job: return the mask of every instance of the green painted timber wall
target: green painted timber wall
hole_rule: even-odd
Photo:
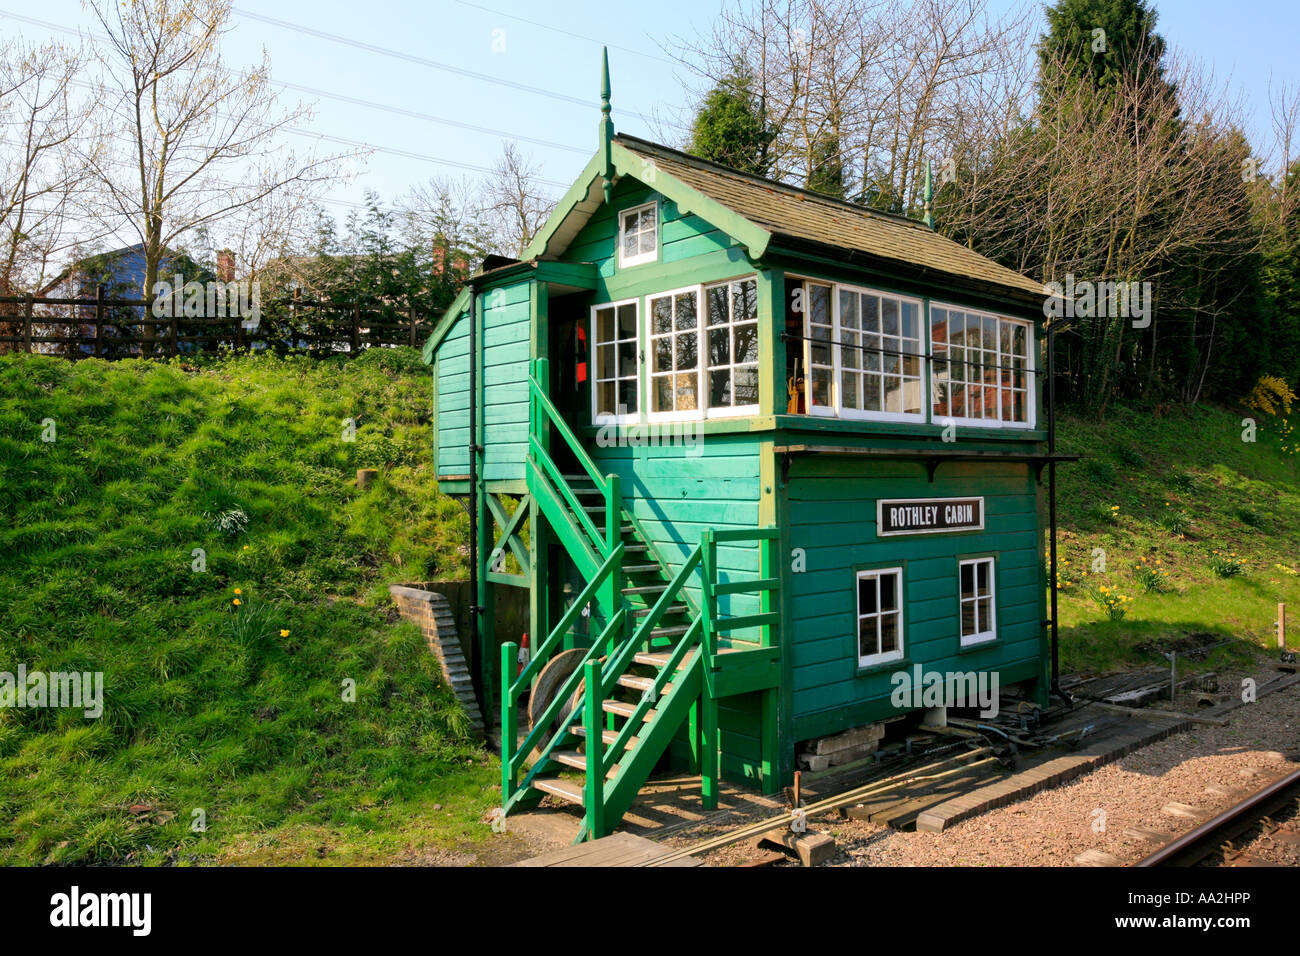
[[[890,702],[892,674],[920,663],[926,671],[998,671],[1002,685],[1041,676],[1045,644],[1041,545],[1037,489],[1032,468],[1016,463],[950,462],[940,466],[931,484],[921,463],[864,460],[823,455],[793,459],[786,488],[790,547],[804,549],[807,570],[788,574],[791,627],[785,638],[789,655],[794,740],[804,739],[900,715]],[[856,641],[856,571],[899,566],[903,567],[904,659],[870,668],[860,669]],[[985,497],[984,531],[876,537],[876,500],[882,498]],[[977,556],[995,557],[996,640],[976,647],[959,646],[958,560]]]
[[[528,373],[530,317],[529,281],[522,281],[485,290],[479,297],[483,318],[481,349],[482,403],[484,447],[483,479],[489,482],[524,480],[528,437]],[[439,348],[437,359],[437,458],[439,475],[468,474],[469,414],[469,324],[467,315],[457,322]]]
[[[613,434],[612,429],[604,434],[615,443],[605,448],[594,442],[588,448],[601,471],[619,475],[624,505],[637,527],[667,564],[666,572],[673,575],[696,545],[704,528],[754,529],[760,525],[760,445],[748,434],[710,436],[692,447],[669,443],[661,432],[658,445],[633,446],[637,432]],[[720,768],[725,778],[750,783],[757,782],[761,757],[759,732],[760,695],[746,694],[723,698],[719,705]],[[759,557],[757,545],[718,545],[719,581],[750,580],[758,576]],[[740,594],[719,596],[719,613],[725,615],[751,614],[760,611],[757,596]],[[695,611],[701,605],[698,573],[687,587],[687,600]],[[758,640],[757,630],[734,632],[737,639]],[[685,733],[674,747],[674,757],[685,757]],[[682,426],[666,425],[665,431]]]

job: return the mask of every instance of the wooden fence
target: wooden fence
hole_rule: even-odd
[[[403,345],[418,347],[432,330],[432,319],[410,306],[373,305],[305,300],[296,298],[274,300],[259,306],[260,316],[254,328],[246,328],[243,315],[190,316],[178,315],[159,317],[152,314],[148,300],[106,297],[101,286],[93,297],[0,296],[0,352],[17,351],[58,355],[72,359],[92,357],[108,358],[173,356],[231,349],[299,350],[319,355],[357,353],[367,348]]]

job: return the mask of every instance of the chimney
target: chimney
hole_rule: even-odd
[[[447,250],[440,239],[435,239],[432,252],[433,273],[437,276],[443,275],[446,271],[446,262]]]
[[[225,284],[234,281],[235,261],[235,256],[234,252],[228,249],[222,249],[217,254],[217,279]]]

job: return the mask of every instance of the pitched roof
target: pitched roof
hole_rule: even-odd
[[[900,216],[890,215],[771,180],[746,174],[625,134],[617,134],[614,141],[655,166],[656,174],[665,173],[770,233],[779,246],[783,240],[857,252],[904,268],[932,270],[946,275],[1038,295],[1045,294],[1043,285],[935,232],[922,223]]]

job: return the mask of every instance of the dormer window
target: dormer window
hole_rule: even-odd
[[[619,217],[619,267],[626,267],[656,261],[658,257],[658,206],[654,202],[622,211]]]

